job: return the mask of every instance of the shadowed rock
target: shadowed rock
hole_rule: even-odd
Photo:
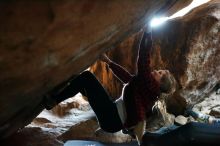
[[[27,124],[42,111],[41,100],[43,96],[57,85],[67,79],[73,74],[77,74],[90,66],[98,58],[100,54],[116,45],[126,37],[140,29],[152,17],[154,13],[158,12],[162,13],[171,8],[175,9],[175,4],[184,6],[192,0],[160,0],[156,1],[148,0],[141,0],[135,1],[131,0],[109,1],[104,1],[98,0],[92,1],[86,0],[78,1],[58,0],[36,1],[21,0],[15,1],[8,1],[4,0],[0,2],[0,67],[1,71],[0,80],[0,120],[0,137],[6,137],[20,128]]]
[[[30,122],[43,108],[41,105],[41,100],[43,96],[57,85],[67,79],[73,74],[77,74],[90,66],[97,59],[100,54],[116,45],[126,37],[140,29],[144,25],[146,21],[150,19],[154,13],[160,11],[160,13],[166,11],[177,3],[184,5],[188,4],[192,0],[182,1],[173,0],[161,1],[143,0],[135,1],[131,0],[125,1],[102,1],[98,0],[92,1],[85,0],[79,1],[55,1],[51,0],[43,1],[30,1],[26,0],[10,1],[4,0],[0,2],[0,55],[0,67],[1,71],[0,82],[0,105],[1,109],[0,118],[0,137],[6,137],[17,130]]]

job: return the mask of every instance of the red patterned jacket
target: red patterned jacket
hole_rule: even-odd
[[[151,33],[144,33],[143,37],[140,44],[139,49],[137,64],[138,70],[136,75],[131,74],[125,69],[119,65],[113,62],[110,63],[109,66],[115,75],[124,83],[126,83],[122,94],[125,105],[127,116],[124,126],[128,128],[133,126],[135,125],[140,121],[144,120],[144,118],[150,114],[152,110],[152,108],[160,93],[159,89],[159,85],[158,83],[154,78],[151,73],[150,62],[150,54],[152,47],[152,40]],[[146,41],[147,38],[147,43]]]

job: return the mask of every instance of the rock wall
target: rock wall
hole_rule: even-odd
[[[107,54],[111,60],[115,60],[114,61],[122,66],[127,69],[130,73],[135,74],[136,70],[136,68],[135,68],[138,50],[139,42],[140,42],[141,34],[139,33],[137,34],[135,34],[128,38],[113,49],[111,51],[107,52]],[[121,93],[121,90],[123,86],[121,82],[116,78],[106,64],[100,61],[97,61],[94,65],[90,67],[90,69],[98,78],[102,83],[107,91],[109,91],[109,93],[113,99],[115,99],[119,97]]]
[[[170,71],[175,77],[177,81],[177,90],[173,95],[166,99],[168,111],[176,115],[183,113],[187,102],[194,104],[196,104],[202,101],[206,98],[219,86],[220,74],[220,66],[218,62],[220,61],[220,49],[219,45],[220,41],[220,4],[218,0],[214,0],[193,10],[188,14],[182,17],[170,20],[160,27],[153,29],[153,38],[154,42],[152,56],[152,69],[169,69]],[[108,53],[109,57],[116,62],[127,68],[130,72],[134,73],[135,63],[137,52],[138,39],[140,34],[133,35],[116,48]],[[120,95],[121,85],[112,75],[108,69],[106,74],[101,71],[107,69],[106,65],[99,62],[92,67],[92,71],[97,75],[114,98],[118,97]]]
[[[168,22],[161,28],[154,31],[155,44],[154,47],[155,53],[153,57],[154,59],[154,64],[155,68],[166,68],[170,70],[175,76],[178,82],[179,87],[177,91],[173,97],[168,101],[170,111],[176,114],[181,113],[184,108],[184,99],[192,104],[196,104],[202,101],[210,95],[216,88],[219,84],[220,78],[220,66],[218,62],[220,61],[220,45],[219,47],[220,39],[220,1],[214,0],[197,8],[186,15],[184,17],[175,19]]]
[[[58,0],[36,1],[22,0],[12,1],[2,0],[0,3],[0,66],[1,73],[0,78],[0,131],[0,138],[6,137],[20,128],[27,124],[43,110],[41,101],[43,96],[57,85],[67,79],[73,74],[76,74],[86,69],[97,59],[100,54],[121,42],[124,38],[138,31],[155,13],[168,11],[169,8],[175,9],[175,4],[184,6],[192,0],[160,0],[156,1],[150,0],[141,0],[135,1],[131,0],[109,1],[96,0],[94,1],[84,0],[80,1]]]

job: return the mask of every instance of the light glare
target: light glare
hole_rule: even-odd
[[[150,23],[150,26],[153,27],[157,27],[163,24],[169,19],[171,19],[185,15],[187,13],[192,9],[202,4],[209,2],[211,0],[194,0],[190,5],[184,8],[176,13],[169,17],[162,17],[158,18],[157,16],[157,18],[153,18]]]
[[[156,27],[165,23],[169,18],[167,17],[163,17],[159,18],[154,18],[152,19],[150,24],[152,28],[153,27]]]
[[[169,17],[172,19],[178,17],[184,16],[186,14],[191,10],[196,7],[198,7],[198,6],[208,2],[211,0],[194,0],[190,5],[182,9],[176,13]]]

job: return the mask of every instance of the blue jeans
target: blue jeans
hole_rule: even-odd
[[[173,127],[168,129],[160,130],[157,132],[146,132],[143,137],[142,144],[142,146],[193,146],[197,145],[208,146],[212,146],[210,145],[216,146],[220,145],[220,125],[209,124],[192,122],[190,123],[185,124],[187,125]]]
[[[187,113],[189,115],[196,119],[196,120],[200,122],[213,124],[218,125],[220,125],[220,119],[218,118],[212,117],[209,115],[203,114],[192,110],[188,110]]]

